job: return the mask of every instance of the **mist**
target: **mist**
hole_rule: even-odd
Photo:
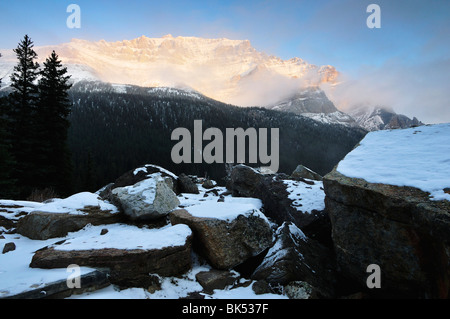
[[[391,108],[397,113],[403,114],[411,118],[415,116],[424,123],[430,124],[450,122],[450,108],[448,95],[450,91],[450,59],[445,59],[414,65],[409,65],[397,59],[393,59],[379,67],[361,67],[355,76],[341,74],[338,85],[333,86],[325,84],[321,86],[331,101],[333,101],[337,108],[345,112],[357,105],[382,106]]]

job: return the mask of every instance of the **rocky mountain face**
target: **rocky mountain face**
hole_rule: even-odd
[[[356,107],[350,110],[348,113],[356,122],[360,126],[369,131],[373,131],[387,129],[392,129],[405,128],[423,125],[423,123],[416,118],[411,119],[404,115],[398,114],[391,109],[385,107],[381,107],[359,106],[361,107]]]
[[[209,39],[190,37],[174,37],[168,35],[161,38],[150,38],[143,36],[137,39],[114,42],[99,41],[95,42],[75,39],[68,43],[53,46],[35,47],[41,62],[54,50],[55,50],[69,70],[74,80],[98,80],[111,83],[128,84],[151,87],[172,87],[191,88],[222,102],[243,106],[265,105],[280,98],[280,89],[287,86],[291,89],[298,88],[298,84],[315,85],[335,82],[338,73],[333,66],[316,66],[298,58],[283,60],[256,50],[247,40]],[[13,50],[0,50],[3,56],[0,62],[0,75],[5,77],[4,83],[7,84],[12,67],[16,62]]]
[[[315,120],[322,123],[331,124],[338,124],[351,127],[359,127],[358,123],[349,115],[337,109],[333,103],[319,87],[308,87],[308,88],[301,90],[290,96],[274,104],[267,106],[268,109],[270,109],[288,112],[304,116]]]

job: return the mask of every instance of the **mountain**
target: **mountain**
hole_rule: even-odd
[[[355,120],[361,127],[369,131],[374,131],[379,130],[390,129],[407,128],[416,126],[425,125],[415,117],[411,119],[407,116],[395,113],[392,109],[386,107],[374,106],[359,106],[355,107],[348,112]]]
[[[299,91],[288,97],[274,104],[267,106],[268,109],[290,112],[295,114],[304,116],[326,124],[339,124],[351,127],[358,127],[358,123],[353,118],[347,114],[338,110],[333,103],[329,100],[324,91],[323,91],[318,87],[309,87]]]
[[[324,124],[302,116],[279,111],[256,107],[238,107],[214,100],[194,91],[170,88],[153,88],[85,81],[76,83],[70,91],[71,99],[74,103],[70,117],[69,146],[73,155],[75,183],[75,189],[93,191],[114,180],[125,171],[146,163],[152,163],[166,167],[177,174],[183,173],[210,177],[220,182],[225,173],[225,164],[174,164],[171,158],[171,150],[177,142],[171,140],[172,131],[176,128],[186,128],[193,133],[194,120],[203,119],[203,130],[214,126],[224,132],[228,128],[268,128],[279,128],[279,172],[290,174],[298,165],[302,164],[323,175],[330,171],[362,138],[366,132],[359,128],[351,128],[340,125]],[[204,141],[204,146],[210,142]]]
[[[175,37],[168,35],[161,38],[150,38],[143,36],[136,39],[113,42],[107,42],[103,40],[97,42],[75,39],[68,43],[52,46],[35,47],[41,63],[54,49],[68,69],[74,80],[99,80],[104,82],[154,87],[168,87],[191,88],[219,101],[241,106],[267,105],[277,101],[288,93],[298,90],[300,86],[335,82],[338,74],[335,68],[329,65],[321,66],[310,64],[299,58],[284,60],[257,50],[247,40],[211,39],[192,37]],[[15,55],[12,50],[0,50],[3,56],[0,60],[0,77],[4,77],[6,84],[9,80],[9,76],[16,61]]]

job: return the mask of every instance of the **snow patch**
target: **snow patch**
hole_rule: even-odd
[[[363,179],[370,183],[379,183],[398,186],[408,186],[417,188],[430,194],[430,200],[450,200],[450,194],[445,194],[444,189],[450,187],[450,123],[443,124],[422,126],[415,128],[371,132],[367,134],[358,147],[351,152],[338,164],[337,171],[347,177]]]
[[[109,211],[112,213],[118,213],[117,207],[100,199],[98,195],[93,193],[87,192],[83,192],[71,196],[65,199],[53,199],[47,204],[36,205],[36,211],[54,213],[66,213],[78,215],[88,214],[82,211],[83,207],[90,206],[98,207],[104,211]]]
[[[111,225],[94,226],[89,225],[77,232],[68,234],[68,240],[61,245],[54,246],[54,250],[68,251],[77,250],[105,249],[110,248],[131,250],[133,249],[144,250],[161,249],[166,247],[181,246],[185,245],[187,239],[192,233],[190,229],[187,225],[181,224],[155,229],[139,228],[139,227],[122,224],[113,224]],[[108,232],[104,235],[100,235],[102,228],[107,228]]]
[[[311,185],[301,181],[289,180],[283,180],[284,184],[287,185],[288,198],[292,200],[292,205],[297,211],[305,213],[310,213],[314,210],[321,211],[325,209],[325,193],[323,189],[323,182],[320,181],[308,180],[307,181],[311,182]]]

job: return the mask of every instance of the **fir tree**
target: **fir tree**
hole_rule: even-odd
[[[38,163],[39,168],[39,172],[42,176],[41,182],[39,186],[43,188],[53,188],[57,193],[67,195],[70,193],[72,167],[71,162],[71,156],[67,144],[67,137],[70,124],[68,117],[71,111],[71,103],[68,97],[68,91],[72,85],[68,82],[71,77],[67,75],[67,68],[63,67],[54,50],[44,63],[44,67],[42,71],[38,86],[39,92],[39,98],[37,114],[38,132],[40,143],[40,158],[42,162]]]
[[[39,64],[35,61],[37,55],[33,48],[33,42],[26,34],[24,38],[14,50],[19,60],[13,71],[11,78],[11,85],[13,92],[9,95],[8,114],[10,129],[12,150],[12,154],[16,161],[14,174],[16,178],[21,191],[22,196],[28,195],[31,191],[36,179],[35,172],[36,168],[35,164],[35,159],[38,154],[36,151],[36,123],[35,118],[38,95],[37,82]]]
[[[8,119],[6,115],[6,98],[0,97],[0,198],[14,198],[17,194],[16,195],[15,181],[12,177],[13,168],[15,164],[10,151],[10,137],[7,128],[9,127],[8,123]],[[0,88],[1,86],[1,79],[0,80]]]

